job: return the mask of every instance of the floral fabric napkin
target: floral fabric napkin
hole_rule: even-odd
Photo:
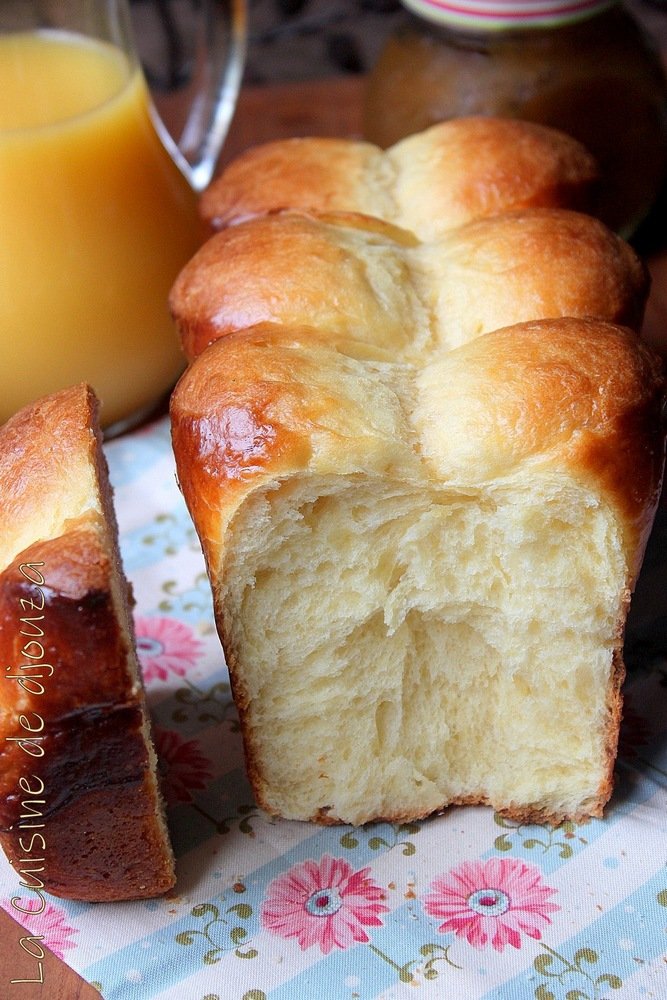
[[[270,819],[255,806],[244,772],[240,737],[198,542],[176,485],[167,420],[106,445],[115,492],[125,569],[135,588],[138,643],[160,754],[165,766],[170,825],[178,861],[177,889],[167,898],[126,904],[80,904],[51,897],[44,914],[22,917],[22,923],[109,1000],[439,1000],[644,1000],[667,997],[667,663],[663,652],[667,636],[664,586],[667,519],[662,510],[652,537],[635,604],[627,653],[630,669],[616,792],[604,820],[551,828],[510,823],[484,808],[455,808],[425,822],[325,828]],[[16,872],[3,860],[0,866],[0,900],[15,919]]]

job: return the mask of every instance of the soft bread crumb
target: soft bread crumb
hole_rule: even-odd
[[[261,775],[263,805],[287,818],[305,819],[324,811],[329,818],[358,824],[379,816],[425,815],[454,800],[486,800],[501,810],[516,802],[538,804],[553,815],[570,814],[597,797],[610,769],[604,746],[610,713],[597,695],[609,686],[613,649],[608,639],[621,612],[615,581],[627,572],[611,510],[589,493],[557,478],[530,488],[491,487],[481,491],[407,489],[404,484],[333,479],[287,480],[279,488],[255,493],[234,518],[228,535],[223,600],[226,637],[244,671],[236,675],[237,693],[245,709],[252,767]]]

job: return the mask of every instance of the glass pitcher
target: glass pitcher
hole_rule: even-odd
[[[184,363],[167,304],[169,290],[178,272],[204,238],[196,198],[211,178],[235,106],[244,60],[245,14],[243,0],[197,4],[202,26],[194,71],[198,90],[186,111],[181,107],[182,126],[177,142],[156,114],[132,35],[131,14],[126,0],[0,0],[0,403],[0,423],[26,403],[78,381],[89,381],[102,401],[102,425],[117,431],[141,420],[171,388]]]

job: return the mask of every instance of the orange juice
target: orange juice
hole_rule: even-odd
[[[151,116],[148,92],[141,72],[117,47],[66,33],[40,32],[0,36],[0,422],[34,398],[83,379],[91,383],[101,398],[103,424],[108,425],[146,408],[170,387],[184,364],[167,305],[168,292],[178,272],[202,240],[196,196],[160,141]]]

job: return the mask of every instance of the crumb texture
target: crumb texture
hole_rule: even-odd
[[[517,803],[538,803],[554,813],[571,813],[598,795],[609,711],[603,699],[590,695],[607,688],[620,595],[612,582],[626,573],[619,538],[610,513],[596,498],[564,481],[542,482],[539,487],[477,491],[408,489],[402,483],[329,480],[286,484],[254,496],[234,520],[228,536],[223,605],[231,646],[244,668],[237,680],[249,730],[253,763],[263,777],[265,805],[284,816],[302,818],[324,811],[330,818],[358,824],[374,817],[429,813],[448,802],[473,798],[506,809]]]

